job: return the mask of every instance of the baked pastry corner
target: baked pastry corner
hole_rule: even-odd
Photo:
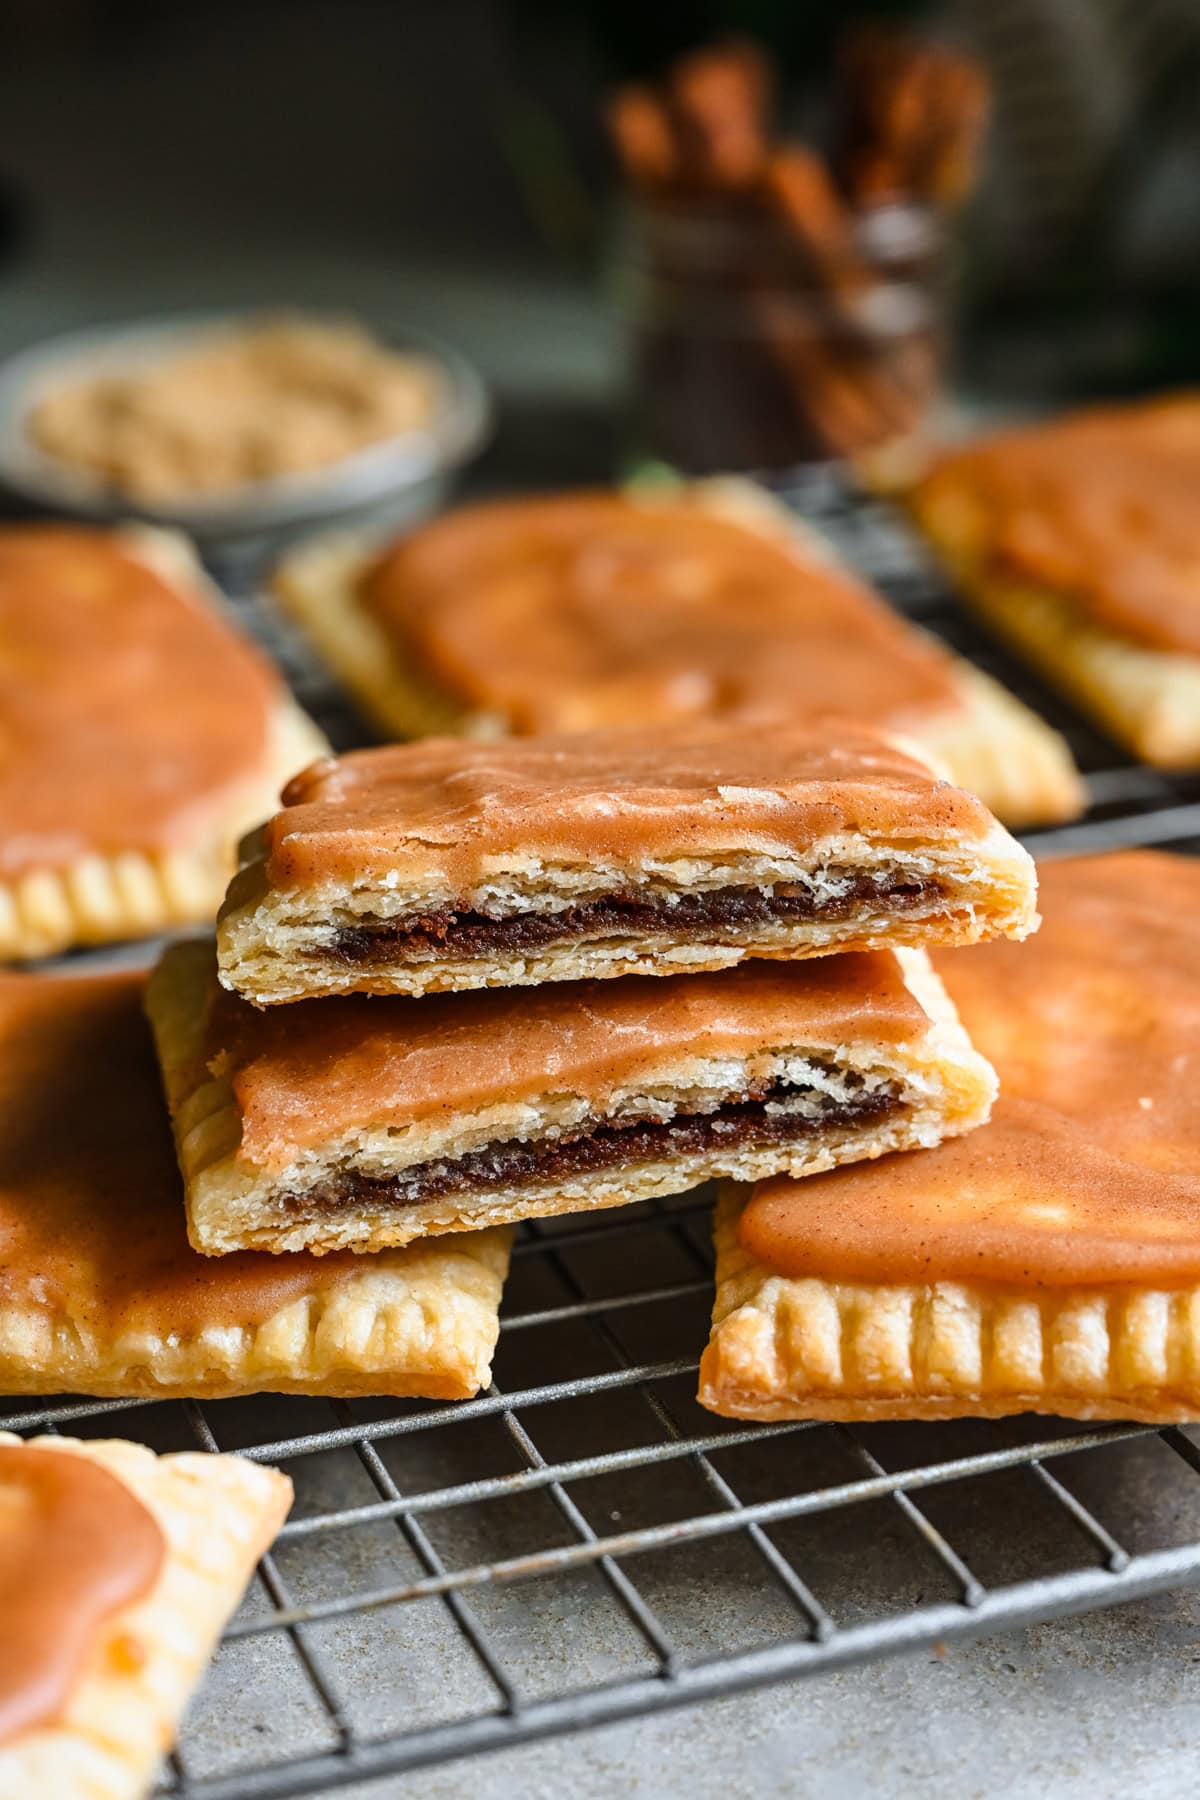
[[[185,1706],[203,1672],[220,1631],[239,1602],[254,1567],[281,1527],[292,1502],[292,1482],[278,1471],[232,1456],[186,1453],[159,1457],[143,1446],[122,1440],[80,1440],[51,1436],[30,1441],[36,1449],[96,1463],[123,1484],[156,1520],[165,1545],[158,1579],[141,1599],[109,1616],[95,1632],[60,1718],[0,1742],[0,1790],[7,1800],[57,1800],[86,1795],[89,1800],[136,1800],[147,1791],[163,1751],[171,1745]],[[0,1446],[18,1445],[22,1440],[0,1433]]]

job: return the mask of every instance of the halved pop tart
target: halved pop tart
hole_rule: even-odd
[[[185,1184],[191,1242],[199,1251],[379,1249],[419,1237],[675,1194],[714,1176],[800,1175],[968,1130],[985,1119],[994,1091],[993,1072],[971,1047],[922,951],[856,953],[786,965],[758,963],[666,981],[622,980],[414,998],[338,998],[258,1011],[220,988],[210,941],[168,949],[147,991]]]
[[[286,788],[283,807],[252,842],[219,918],[218,963],[222,983],[260,1006],[343,993],[406,994],[717,969],[751,958],[796,959],[840,951],[970,942],[995,935],[1024,936],[1036,923],[1033,861],[975,797],[940,780],[921,759],[882,735],[846,724],[750,726],[718,722],[482,743],[443,738],[357,753],[314,766]]]

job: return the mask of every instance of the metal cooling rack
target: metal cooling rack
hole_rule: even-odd
[[[231,1627],[166,1773],[163,1790],[184,1800],[247,1800],[316,1792],[947,1641],[1131,1600],[1200,1576],[1200,1449],[1185,1430],[1081,1426],[1035,1418],[914,1425],[739,1425],[704,1414],[692,1398],[712,1290],[706,1195],[525,1227],[516,1247],[492,1389],[469,1403],[336,1402],[280,1397],[211,1403],[90,1401],[25,1405],[0,1420],[3,1429],[139,1437],[157,1449],[232,1449],[288,1468],[298,1504]],[[903,608],[1003,681],[1067,733],[1088,780],[1093,806],[1083,822],[1029,837],[1040,855],[1134,844],[1200,845],[1200,784],[1133,766],[968,624],[903,526],[881,504],[860,502],[819,472],[787,496]],[[361,729],[263,599],[245,593],[236,601],[337,745],[361,741]],[[1148,1535],[1141,1496],[1179,1491],[1165,1511]]]

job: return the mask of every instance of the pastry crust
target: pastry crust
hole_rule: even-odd
[[[1200,765],[1200,658],[1146,647],[1084,618],[1068,596],[989,570],[958,532],[953,498],[932,487],[927,492],[919,487],[909,499],[913,515],[951,573],[959,592],[982,620],[1140,759],[1170,770]]]
[[[907,494],[907,505],[971,608],[1021,655],[1139,758],[1167,769],[1200,765],[1200,655],[1149,635],[1144,642],[1122,628],[1125,607],[1148,624],[1170,623],[1176,609],[1197,604],[1185,550],[1189,486],[1194,486],[1200,407],[1187,397],[1075,415],[949,451]],[[1033,564],[1007,562],[1004,549],[1021,529],[1038,550]],[[1098,598],[1084,580],[1093,564],[1103,584]],[[1087,459],[1097,450],[1102,458],[1098,476]],[[1025,457],[1035,458],[1032,470],[1023,473]],[[1049,577],[1057,562],[1061,587]],[[1120,557],[1131,558],[1127,577]]]
[[[1016,829],[1076,819],[1088,806],[1086,791],[1065,738],[991,676],[960,657],[955,663],[962,707],[930,720],[912,737],[954,783],[978,795],[997,817]]]
[[[508,734],[501,717],[467,712],[416,679],[390,638],[356,600],[357,584],[377,548],[375,541],[357,532],[324,534],[300,545],[279,563],[272,580],[273,592],[374,726],[385,736],[406,739],[444,734],[495,739]]]
[[[378,1395],[466,1398],[486,1385],[499,1328],[498,1311],[511,1234],[503,1228],[364,1258],[198,1258],[186,1242],[183,1196],[142,1003],[144,983],[139,976],[87,977],[0,976],[0,1364],[0,1390],[9,1394],[80,1393],[117,1397],[223,1397],[273,1391],[339,1396]]]
[[[140,1445],[120,1440],[78,1440],[49,1436],[31,1440],[39,1450],[93,1461],[123,1483],[153,1515],[164,1537],[165,1555],[159,1578],[145,1597],[111,1616],[98,1632],[59,1721],[22,1733],[0,1747],[0,1790],[7,1800],[135,1800],[148,1790],[160,1758],[173,1741],[183,1711],[206,1666],[221,1629],[238,1604],[256,1562],[273,1541],[292,1503],[292,1484],[284,1474],[233,1456],[184,1453],[159,1457]],[[22,1440],[0,1433],[1,1445],[16,1445]]]
[[[9,1394],[79,1393],[114,1398],[226,1398],[265,1392],[294,1393],[339,1398],[378,1396],[465,1399],[487,1386],[499,1326],[498,1307],[509,1258],[510,1233],[501,1226],[455,1239],[452,1247],[433,1242],[384,1251],[348,1277],[324,1271],[316,1258],[303,1292],[261,1320],[246,1321],[234,1306],[213,1305],[211,1322],[195,1330],[178,1331],[168,1309],[158,1318],[139,1307],[133,1317],[98,1325],[89,1293],[64,1307],[0,1301],[0,1387]]]
[[[1024,937],[1035,922],[1033,862],[976,800],[937,781],[924,763],[877,734],[781,726],[764,745],[735,728],[715,725],[515,740],[484,748],[448,738],[354,754],[313,768],[286,790],[284,808],[246,845],[246,860],[218,917],[218,964],[222,983],[260,1007],[342,993],[409,994],[723,968],[750,957],[791,960],[838,951],[971,942],[997,934]]]
[[[1027,946],[992,945],[935,959],[969,1031],[998,1067],[1003,1092],[988,1125],[972,1137],[865,1172],[853,1168],[800,1188],[779,1180],[755,1191],[726,1188],[716,1215],[717,1296],[699,1396],[713,1410],[742,1417],[862,1419],[1046,1412],[1085,1418],[1127,1417],[1159,1422],[1200,1417],[1200,1109],[1188,1072],[1200,1021],[1200,960],[1194,924],[1200,893],[1200,861],[1144,850],[1057,861],[1042,868],[1043,927]]]
[[[509,734],[509,721],[495,712],[469,710],[422,678],[406,661],[400,648],[357,600],[358,583],[372,559],[372,547],[364,538],[344,534],[319,538],[299,547],[278,566],[273,585],[279,599],[376,726],[390,736],[405,738],[441,734],[493,738]],[[956,656],[950,660],[960,704],[905,727],[912,741],[934,755],[952,782],[977,794],[1008,825],[1031,825],[1075,818],[1086,806],[1086,795],[1064,738],[990,677]],[[706,508],[770,535],[783,536],[810,560],[832,562],[830,549],[782,507],[746,481],[719,479],[695,484],[691,492]]]
[[[35,869],[12,883],[0,882],[0,961],[24,961],[50,956],[68,948],[154,935],[177,925],[201,923],[211,917],[219,906],[244,833],[274,808],[286,779],[326,750],[322,736],[296,705],[285,699],[274,714],[267,767],[226,812],[217,830],[200,844],[150,855],[132,850],[115,856],[90,855],[61,870]]]
[[[0,880],[0,961],[23,961],[49,956],[76,945],[100,944],[155,934],[178,924],[206,922],[215,913],[237,860],[237,845],[245,833],[273,811],[286,780],[329,749],[321,733],[281,687],[270,724],[267,750],[261,770],[230,798],[221,812],[192,843],[153,854],[132,850],[117,854],[92,853],[63,868],[35,868],[13,881]],[[215,605],[224,606],[187,542],[174,534],[140,526],[124,528],[120,534],[126,549],[168,580],[211,595]]]
[[[737,1239],[737,1221],[749,1191],[730,1185],[722,1192],[716,1217],[717,1285],[712,1331],[700,1365],[699,1402],[723,1416],[769,1420],[816,1418],[854,1421],[1008,1415],[1031,1411],[1081,1419],[1131,1419],[1162,1423],[1200,1418],[1200,1287],[1161,1290],[1148,1285],[1043,1287],[945,1281],[919,1285],[856,1284],[778,1276],[745,1253]]]
[[[248,1156],[232,1058],[209,1038],[208,1016],[217,988],[212,945],[196,942],[168,949],[147,992],[184,1180],[191,1242],[208,1256],[240,1248],[374,1251],[418,1238],[477,1231],[484,1225],[611,1206],[676,1193],[719,1174],[750,1180],[783,1170],[798,1176],[967,1132],[985,1120],[995,1091],[993,1072],[973,1050],[923,952],[896,952],[904,984],[928,1020],[904,1041],[774,1043],[766,1037],[752,1056],[693,1044],[643,1067],[621,1087],[606,1076],[598,1099],[559,1068],[536,1095],[521,1090],[468,1112],[449,1100],[415,1119],[331,1128],[318,1143],[255,1162]],[[516,1145],[545,1144],[604,1122],[694,1116],[779,1082],[810,1097],[819,1128],[797,1139],[702,1148],[547,1175],[531,1182],[478,1179],[437,1198],[373,1197],[370,1182]],[[851,1123],[821,1123],[820,1107],[865,1094],[894,1096],[895,1106]],[[256,1014],[242,1003],[224,999],[225,1027],[252,1043],[258,1021],[288,1015]],[[451,1032],[460,1059],[506,1031],[499,1020]],[[631,1028],[605,1009],[610,988],[599,987],[590,1001],[606,1034],[617,1040]],[[367,1009],[417,1004],[398,999],[355,1003]],[[351,1196],[328,1205],[325,1193],[347,1185]],[[465,995],[436,1003],[459,1008],[476,1002]],[[581,1004],[577,989],[563,989],[571,1011]],[[319,1085],[308,1094],[312,1109],[321,1109]],[[752,967],[716,979],[737,982]],[[310,1002],[314,1018],[331,1002]]]

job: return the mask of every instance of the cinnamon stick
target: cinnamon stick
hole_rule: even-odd
[[[683,174],[683,157],[666,106],[650,86],[630,84],[617,90],[610,102],[607,111],[609,129],[625,174],[634,188],[651,196],[667,192],[681,181]]]
[[[746,189],[757,179],[766,157],[773,82],[769,63],[757,46],[743,40],[735,40],[692,53],[678,62],[669,76],[668,94],[681,138],[695,165],[698,181],[719,191]]]

